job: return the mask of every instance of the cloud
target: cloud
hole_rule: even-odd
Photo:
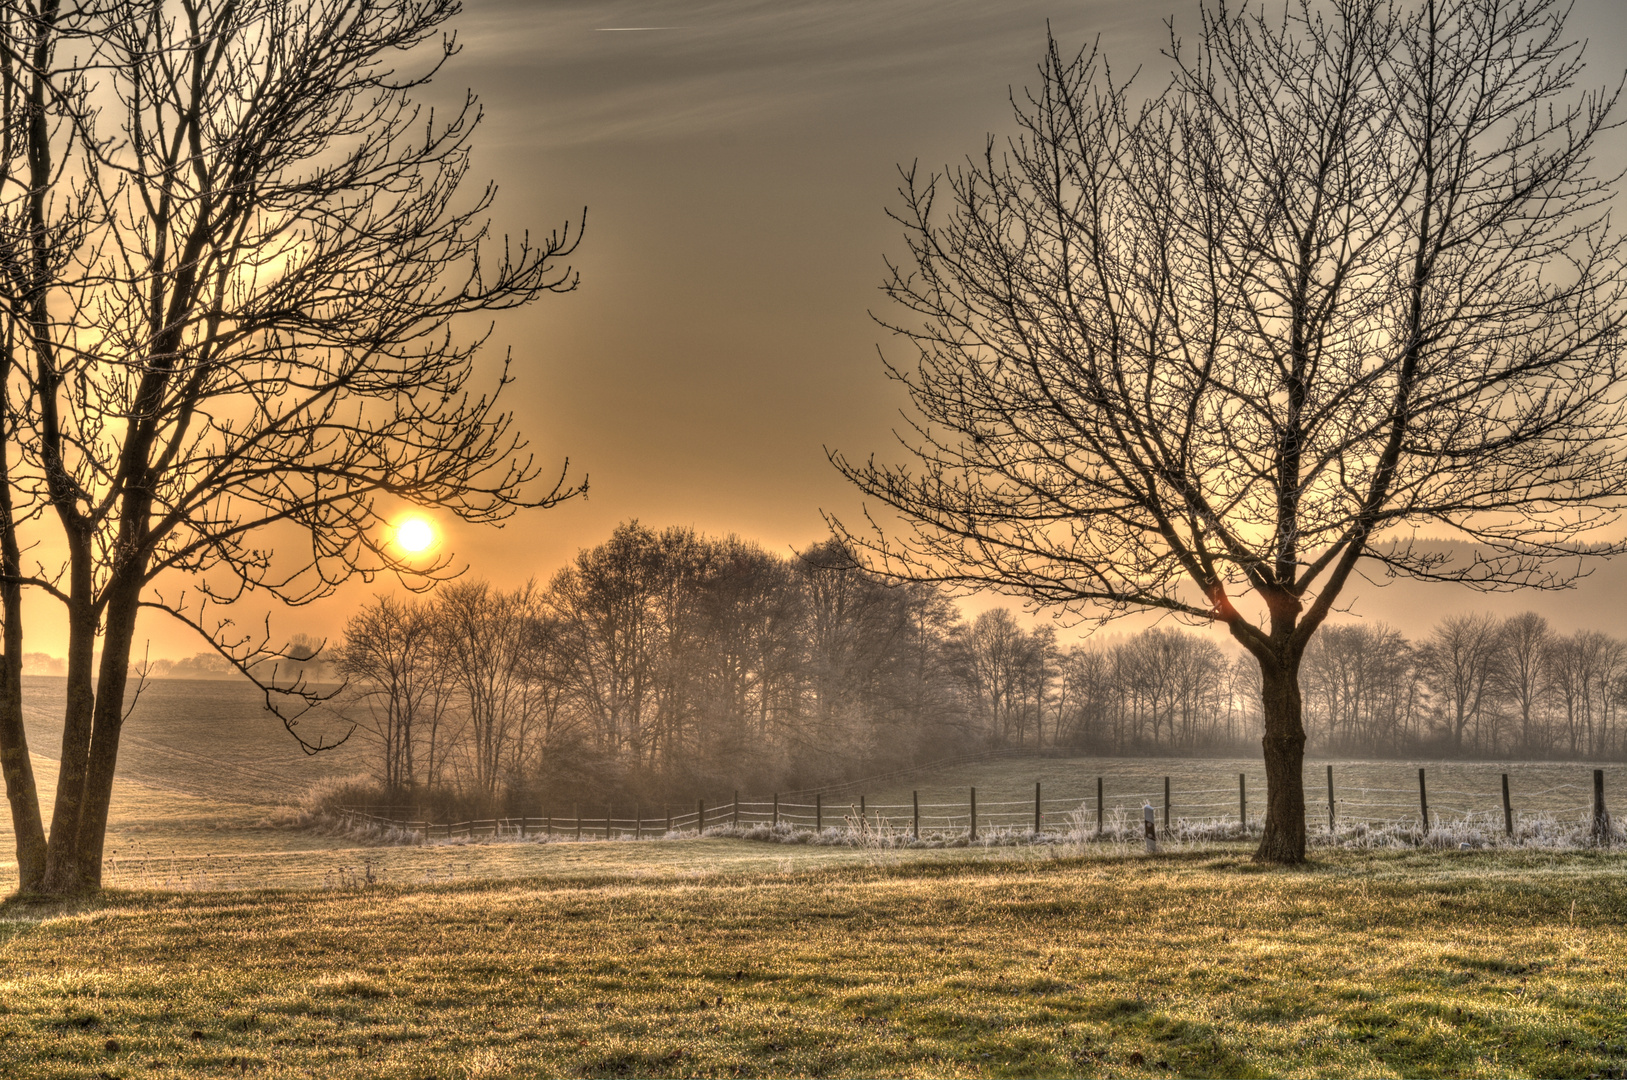
[[[472,5],[460,23],[460,40],[479,61],[478,87],[505,129],[497,138],[551,146],[652,139],[681,139],[751,127],[826,121],[873,109],[936,109],[969,95],[987,100],[992,87],[965,85],[967,67],[1031,70],[1042,50],[1048,6],[1031,0],[991,4],[981,0],[743,0],[726,3],[532,3],[527,0],[492,0]],[[1095,29],[1108,32],[1145,6],[1125,0],[1079,5],[1059,31],[1076,42]],[[660,33],[601,33],[600,27],[673,27]]]

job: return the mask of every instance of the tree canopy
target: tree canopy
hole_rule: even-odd
[[[64,892],[97,885],[137,612],[155,607],[190,624],[248,675],[281,650],[267,636],[243,635],[208,610],[254,591],[296,605],[325,595],[347,577],[393,571],[430,581],[447,566],[413,563],[387,545],[386,520],[404,503],[432,506],[471,522],[499,520],[522,506],[547,506],[579,490],[563,477],[543,481],[494,390],[510,378],[505,364],[482,393],[474,360],[489,333],[489,314],[574,287],[575,223],[540,239],[491,237],[487,219],[494,189],[464,190],[479,109],[472,96],[448,113],[421,108],[416,95],[458,50],[448,27],[456,0],[189,0],[148,4],[125,0],[6,0],[0,9],[0,431],[0,533],[6,642],[0,736],[25,888]],[[18,699],[24,587],[54,596],[68,611],[67,703],[57,795],[47,844],[33,788]],[[52,527],[65,554],[63,568],[24,566],[21,548]],[[291,698],[290,731],[306,691],[266,682],[268,701]],[[166,574],[187,576],[190,593],[160,589]]]
[[[1596,145],[1613,129],[1617,87],[1584,91],[1583,48],[1568,36],[1559,0],[1294,0],[1281,8],[1204,4],[1191,46],[1171,30],[1171,81],[1140,97],[1094,47],[1066,57],[1053,39],[1036,90],[1014,100],[1019,134],[942,173],[905,169],[899,210],[910,253],[884,285],[898,313],[881,320],[914,348],[887,370],[911,395],[902,466],[832,454],[836,467],[904,525],[849,533],[881,569],[902,577],[1002,589],[1089,619],[1148,609],[1223,625],[1261,664],[1269,799],[1261,859],[1294,862],[1304,858],[1300,658],[1358,568],[1492,589],[1569,584],[1580,556],[1624,550],[1616,523],[1627,474],[1623,441],[1623,245],[1606,216],[1615,178],[1595,171]],[[1478,557],[1456,564],[1411,541],[1420,534],[1472,540]]]

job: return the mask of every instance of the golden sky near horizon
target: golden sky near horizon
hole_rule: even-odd
[[[987,135],[1011,131],[1008,90],[1033,82],[1048,23],[1067,49],[1099,35],[1119,74],[1144,64],[1149,84],[1163,81],[1166,16],[1192,34],[1198,0],[727,0],[468,0],[456,24],[463,49],[439,84],[450,100],[472,87],[485,107],[470,184],[496,179],[498,230],[547,232],[588,208],[579,291],[499,316],[489,356],[513,347],[516,379],[508,399],[543,463],[570,457],[573,475],[591,477],[589,498],[517,516],[501,531],[438,520],[440,546],[502,586],[549,576],[581,547],[601,542],[624,519],[743,535],[782,553],[823,536],[821,509],[856,518],[860,500],[827,463],[824,448],[888,455],[900,397],[883,376],[876,349],[891,347],[866,312],[882,304],[883,257],[900,253],[900,230],[888,217],[900,162],[937,166],[980,150]],[[1530,601],[1430,591],[1429,622],[1452,607],[1539,608],[1567,629],[1585,624],[1627,633],[1622,591],[1604,574],[1595,588]],[[1570,27],[1590,42],[1591,71],[1601,83],[1627,68],[1627,2],[1578,0]],[[327,602],[272,615],[279,633],[336,634],[353,605],[379,586],[352,585]],[[204,647],[183,628],[143,617],[153,656],[185,657]],[[28,648],[60,654],[64,636],[37,604]],[[1364,610],[1402,625],[1400,591]],[[239,622],[257,623],[266,609],[244,602]]]

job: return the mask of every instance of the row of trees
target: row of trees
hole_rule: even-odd
[[[1312,741],[1334,752],[1372,752],[1426,745],[1453,754],[1547,757],[1615,757],[1627,753],[1627,737],[1617,720],[1627,697],[1627,643],[1593,629],[1558,635],[1541,616],[1528,612],[1502,620],[1483,614],[1455,615],[1440,622],[1426,639],[1413,645],[1387,626],[1342,625],[1327,628],[1307,653],[1302,674]]]
[[[1627,734],[1619,719],[1627,700],[1627,642],[1592,629],[1559,635],[1541,616],[1528,612],[1504,619],[1482,613],[1448,616],[1416,643],[1385,624],[1337,624],[1325,628],[1308,649],[1299,674],[1310,748],[1332,754],[1559,757],[1627,757]],[[1070,745],[1102,752],[1206,752],[1256,746],[1261,734],[1259,667],[1253,658],[1223,649],[1212,637],[1172,628],[1154,628],[1131,636],[1058,648],[1050,627],[1025,630],[1002,608],[954,630],[964,655],[957,673],[977,737],[993,745]]]
[[[1487,614],[1451,615],[1415,643],[1385,624],[1338,624],[1326,628],[1307,651],[1300,674],[1310,747],[1333,754],[1561,757],[1627,756],[1627,736],[1618,719],[1627,698],[1627,642],[1595,630],[1559,634],[1540,616],[1527,612],[1503,620]],[[1026,631],[1002,608],[959,630],[970,664],[961,669],[983,736],[996,745],[1042,743],[1113,752],[1204,752],[1253,745],[1262,733],[1258,666],[1252,658],[1225,651],[1210,637],[1173,628],[1156,628],[1117,640],[1090,641],[1059,650],[1050,627]],[[1002,674],[985,678],[982,672],[1003,665]]]
[[[651,795],[750,779],[794,785],[842,774],[862,762],[907,761],[969,743],[949,669],[955,614],[951,603],[929,586],[891,586],[858,567],[837,544],[819,544],[789,559],[737,538],[712,539],[678,528],[657,532],[635,523],[620,526],[606,543],[583,551],[547,583],[503,591],[483,581],[459,581],[426,598],[376,597],[350,621],[337,651],[337,668],[352,681],[346,709],[379,748],[378,778],[391,791],[456,788],[491,800],[543,783],[553,791],[623,782]]]
[[[1263,729],[1258,664],[1201,634],[1167,627],[1061,647],[1051,625],[1026,628],[1004,607],[967,619],[935,588],[889,583],[859,567],[845,548],[831,540],[786,558],[734,537],[713,539],[679,527],[658,532],[634,522],[576,558],[548,582],[505,591],[478,579],[457,582],[426,598],[378,595],[351,619],[336,664],[351,681],[345,708],[377,748],[377,779],[391,793],[455,790],[489,800],[624,784],[652,797],[730,786],[796,786],[970,750],[1011,747],[1067,747],[1111,753],[1239,751],[1257,744]],[[1616,715],[1627,695],[1627,644],[1593,630],[1560,636],[1535,614],[1503,620],[1480,614],[1448,618],[1416,644],[1382,623],[1329,626],[1307,652],[1302,677],[1312,746],[1335,753],[1598,756],[1627,753]]]

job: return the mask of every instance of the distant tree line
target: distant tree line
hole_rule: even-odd
[[[634,521],[577,557],[545,583],[504,590],[480,580],[457,581],[428,596],[377,595],[349,621],[333,665],[350,682],[342,706],[373,747],[377,781],[388,794],[455,792],[491,803],[621,789],[670,798],[735,787],[792,789],[965,752],[1029,746],[1114,754],[1249,752],[1262,735],[1257,664],[1204,635],[1169,626],[1061,647],[1052,626],[1026,628],[1004,607],[966,619],[943,593],[927,585],[887,583],[867,572],[833,539],[783,557],[737,537],[709,538],[679,527],[657,532]],[[1483,615],[1453,616],[1415,643],[1383,624],[1330,625],[1306,653],[1301,680],[1312,749],[1332,753],[1620,757],[1627,746],[1617,715],[1627,696],[1627,644],[1594,631],[1558,635],[1536,614],[1502,620]]]
[[[1620,719],[1627,702],[1627,642],[1594,630],[1557,634],[1542,616],[1527,612],[1503,619],[1480,613],[1446,617],[1416,643],[1383,623],[1330,624],[1308,647],[1299,676],[1310,750],[1331,755],[1566,758],[1627,758],[1627,730]],[[958,630],[970,665],[957,669],[973,718],[1004,716],[997,703],[1006,686],[1027,688],[1012,699],[1020,718],[983,727],[995,745],[1046,744],[1107,753],[1215,752],[1256,745],[1262,734],[1258,665],[1249,657],[1225,651],[1211,638],[1176,628],[1154,628],[1125,638],[1089,641],[1059,650],[1049,627],[1025,631],[1001,608]],[[1014,673],[990,674],[990,658],[1009,655]]]
[[[1302,676],[1308,729],[1314,744],[1329,752],[1378,754],[1427,752],[1450,756],[1477,756],[1619,758],[1627,755],[1627,733],[1619,722],[1627,694],[1627,643],[1594,629],[1559,635],[1542,617],[1528,611],[1502,620],[1486,614],[1453,615],[1440,621],[1423,641],[1411,642],[1384,624],[1329,626],[1307,651]]]

